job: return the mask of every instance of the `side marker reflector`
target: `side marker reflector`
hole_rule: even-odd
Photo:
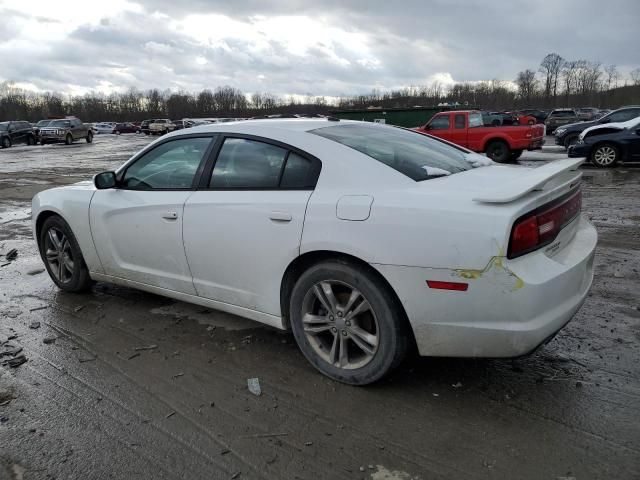
[[[467,291],[468,287],[468,283],[451,282],[445,281],[441,281],[427,280],[427,284],[430,288],[437,289],[449,290],[458,291]]]

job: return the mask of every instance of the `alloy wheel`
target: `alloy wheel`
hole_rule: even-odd
[[[594,161],[598,164],[604,166],[610,165],[614,163],[616,159],[616,153],[615,149],[609,146],[602,146],[597,149],[594,154]]]
[[[370,304],[361,292],[344,282],[333,280],[327,280],[315,284],[307,293],[303,301],[301,316],[305,335],[307,340],[315,352],[326,362],[336,367],[344,369],[355,369],[363,367],[373,359],[378,349],[379,341],[379,330],[377,318]]]
[[[59,282],[64,283],[70,282],[73,276],[75,265],[71,249],[71,244],[63,232],[57,228],[51,227],[47,232],[45,239],[45,257],[52,273]]]

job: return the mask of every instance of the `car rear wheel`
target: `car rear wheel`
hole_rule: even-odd
[[[67,134],[65,138],[65,144],[67,145],[71,145],[73,140],[71,134]]]
[[[3,148],[7,148],[11,147],[12,144],[10,138],[6,137],[4,137],[2,138],[1,147]]]
[[[505,163],[509,161],[510,157],[510,152],[509,147],[504,141],[500,140],[495,140],[487,143],[486,152],[487,156],[496,162],[501,163]]]
[[[337,261],[327,261],[313,266],[303,273],[293,288],[290,304],[291,325],[297,344],[309,362],[322,373],[340,382],[356,385],[364,385],[377,381],[396,367],[406,355],[409,343],[408,328],[393,295],[380,279],[361,266]]]
[[[41,257],[52,280],[60,289],[70,292],[79,292],[89,289],[92,282],[78,243],[70,227],[61,217],[55,215],[46,219],[40,231],[39,248]]]
[[[591,161],[596,167],[603,168],[610,168],[615,166],[619,159],[619,152],[618,148],[613,145],[605,143],[597,146],[593,149],[591,156]]]
[[[524,150],[512,150],[510,154],[510,160],[512,161],[516,161],[522,155],[523,151]]]
[[[576,144],[578,140],[578,135],[574,135],[576,134],[572,135],[568,135],[565,139],[564,142],[564,147],[567,149],[572,145]]]
[[[86,142],[88,143],[92,143],[93,139],[93,134],[90,130],[87,134],[86,138]]]

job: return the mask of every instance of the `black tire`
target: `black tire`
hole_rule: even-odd
[[[363,267],[356,264],[336,260],[319,263],[312,266],[301,275],[292,291],[289,308],[289,317],[296,342],[306,358],[317,370],[335,380],[352,385],[366,385],[381,379],[399,365],[406,355],[410,344],[410,335],[408,326],[401,307],[387,285],[376,276]],[[335,322],[330,325],[321,335],[328,335],[322,341],[318,338],[320,334],[307,334],[304,329],[303,318],[307,305],[317,305],[326,319],[334,320],[330,313],[322,310],[322,303],[314,293],[314,288],[321,282],[331,282],[337,284],[332,288],[344,288],[343,292],[332,290],[343,308],[349,287],[358,291],[371,308],[352,318],[353,325],[348,321],[349,313],[358,310],[356,306],[339,313],[334,312]],[[318,350],[325,352],[327,356],[331,355],[329,347],[317,347],[325,340],[335,345],[337,341],[353,362],[350,367],[343,368],[322,357]],[[358,346],[352,333],[356,328],[365,333],[375,332],[376,342],[375,351],[362,355],[365,351]]]
[[[565,150],[566,149],[567,149],[572,145],[573,145],[578,142],[577,141],[579,136],[578,134],[570,134],[565,137],[565,138],[563,142]]]
[[[40,142],[41,146],[42,144],[43,146],[47,144],[48,143],[44,140],[41,140]]]
[[[620,152],[618,147],[610,143],[602,143],[597,145],[592,149],[590,157],[591,163],[598,168],[611,168],[616,166],[620,158]]]
[[[93,142],[93,134],[90,130],[87,134],[86,138],[86,142],[90,144],[91,143]]]
[[[507,143],[501,140],[493,140],[488,143],[485,150],[488,157],[494,161],[500,163],[507,163],[510,158],[510,151],[509,147]]]
[[[144,134],[148,136],[149,134],[150,136],[150,132],[149,131],[145,131]]]
[[[61,289],[68,292],[80,292],[88,290],[91,287],[92,281],[81,251],[77,241],[69,225],[60,216],[54,215],[47,218],[44,222],[40,231],[38,244],[41,257],[50,276],[53,282]],[[70,254],[68,258],[72,260],[74,266],[73,271],[67,278],[59,279],[57,274],[53,272],[53,267],[47,259],[47,244],[49,233],[52,229],[57,232],[61,232],[68,241],[68,251]]]
[[[34,136],[33,135],[29,135],[27,139],[27,145],[31,146],[36,145],[36,140]]]
[[[65,138],[65,144],[67,145],[71,145],[73,141],[73,138],[71,134],[67,134]]]
[[[523,152],[523,150],[512,150],[510,154],[510,161],[515,161],[519,158],[520,158]]]
[[[12,145],[11,139],[8,137],[3,137],[0,144],[2,149],[6,148],[10,148]]]

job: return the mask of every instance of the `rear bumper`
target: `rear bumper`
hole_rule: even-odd
[[[545,142],[544,138],[540,138],[532,141],[527,148],[527,150],[536,150],[541,149]]]
[[[469,271],[374,265],[387,279],[398,294],[409,317],[420,354],[428,356],[477,357],[516,357],[530,353],[565,326],[584,302],[593,280],[593,262],[597,240],[596,230],[588,221],[580,217],[569,235],[573,235],[564,248],[550,255],[551,246],[513,260],[495,256],[483,271]],[[428,289],[426,279],[469,283],[467,292]]]

